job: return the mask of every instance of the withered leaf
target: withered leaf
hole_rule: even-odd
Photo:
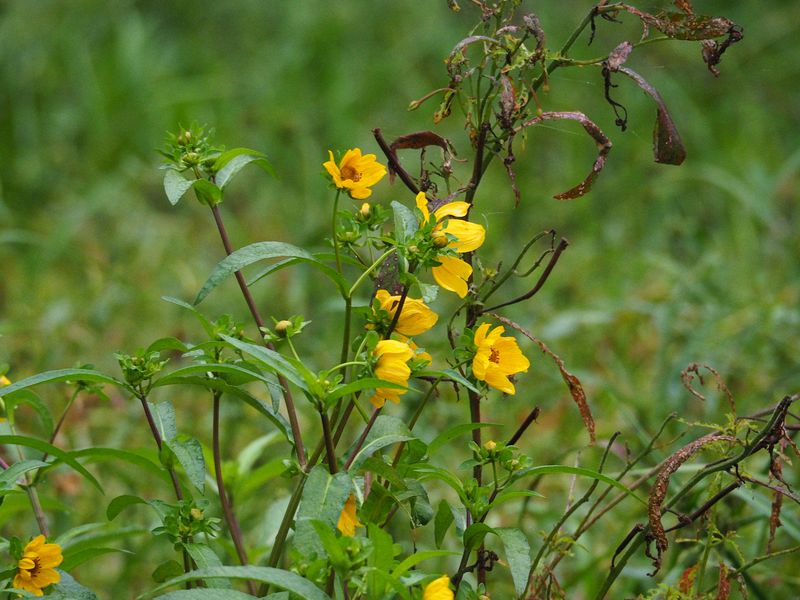
[[[560,200],[574,199],[583,196],[590,190],[593,183],[605,165],[605,160],[612,147],[612,143],[597,125],[581,112],[545,112],[525,122],[515,130],[515,134],[527,127],[549,120],[574,120],[580,122],[587,134],[595,140],[599,152],[590,172],[583,181],[565,192],[555,195],[554,198]]]
[[[676,126],[660,94],[641,75],[626,67],[619,67],[618,72],[625,74],[636,82],[639,87],[653,99],[657,106],[657,116],[653,134],[653,149],[655,162],[664,164],[679,165],[683,163],[686,157],[686,150]]]

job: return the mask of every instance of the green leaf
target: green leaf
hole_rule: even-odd
[[[211,548],[205,544],[195,543],[187,543],[183,545],[189,553],[198,568],[218,567],[223,566],[221,561]],[[231,589],[232,587],[229,580],[221,578],[212,578],[205,581],[208,587],[220,589]]]
[[[226,342],[250,356],[270,371],[282,375],[292,383],[302,390],[309,392],[308,387],[304,379],[290,361],[285,357],[279,353],[266,347],[242,341],[232,337],[223,334],[221,336]]]
[[[10,490],[16,487],[20,478],[26,473],[34,470],[50,466],[50,463],[37,460],[24,460],[12,464],[9,468],[0,473],[0,490]]]
[[[48,407],[39,397],[36,393],[29,389],[17,391],[12,397],[6,396],[4,400],[6,405],[6,412],[11,423],[13,424],[13,414],[17,406],[24,404],[30,405],[38,415],[42,423],[46,438],[50,436],[54,428],[53,418]]]
[[[324,465],[317,465],[310,472],[305,485],[298,510],[295,525],[295,535],[294,546],[305,552],[316,550],[319,555],[323,555],[323,547],[320,539],[313,526],[312,521],[317,520],[329,527],[333,531],[336,527],[343,507],[352,490],[352,481],[347,473],[341,471],[332,476]]]
[[[207,335],[210,337],[214,337],[214,327],[205,315],[204,315],[191,304],[177,298],[169,296],[162,296],[161,299],[172,304],[182,307],[192,312],[199,321]]]
[[[428,444],[428,455],[433,457],[440,448],[454,439],[471,432],[476,429],[489,426],[497,426],[500,424],[490,423],[463,423],[447,429],[441,433]]]
[[[532,563],[530,555],[530,546],[524,533],[520,530],[516,528],[497,528],[493,531],[501,540],[504,546],[507,560],[511,573],[514,584],[515,592],[518,597],[523,594],[527,586],[529,573]]]
[[[231,385],[222,379],[203,377],[179,376],[177,371],[155,382],[154,386],[171,385],[192,385],[201,386],[207,389],[219,391],[226,395],[239,399],[269,419],[278,429],[289,443],[294,445],[291,429],[285,418],[268,404],[263,402],[244,389]],[[196,369],[194,367],[187,367],[178,371],[183,372]],[[270,381],[270,390],[277,386]],[[242,368],[242,372],[251,373]],[[259,377],[259,379],[266,380],[266,378]]]
[[[478,547],[483,541],[486,535],[494,531],[492,528],[484,523],[474,523],[465,530],[463,537],[464,551],[466,552],[470,552]]]
[[[286,257],[292,257],[327,271],[332,269],[315,258],[308,252],[300,248],[287,243],[267,241],[254,243],[237,250],[218,263],[194,300],[194,304],[198,305],[209,293],[228,277],[246,266],[262,260]],[[339,278],[337,285],[342,293],[347,291],[343,280]]]
[[[441,501],[438,506],[434,521],[434,534],[436,547],[440,548],[447,531],[453,522],[454,520],[450,505],[447,501]]]
[[[459,479],[448,470],[426,463],[418,463],[413,466],[413,471],[417,474],[417,478],[421,481],[432,479],[440,480],[450,486],[459,496],[463,503],[466,501],[464,494],[463,485]]]
[[[67,381],[86,381],[106,383],[112,384],[127,390],[126,384],[111,377],[97,371],[84,369],[61,369],[44,372],[15,382],[2,388],[2,396],[7,397],[11,396],[16,392],[39,384]]]
[[[216,185],[210,181],[203,179],[197,179],[192,182],[192,187],[195,191],[197,197],[200,202],[212,207],[218,204],[222,201],[222,190]]]
[[[47,596],[48,600],[98,600],[96,594],[76,581],[74,578],[63,570],[59,569],[61,578],[59,583],[52,586]]]
[[[398,384],[388,381],[375,378],[362,378],[336,388],[326,396],[326,403],[331,403],[340,398],[361,390],[368,389],[375,389],[380,387],[385,388],[402,389],[406,389],[406,386]]]
[[[30,447],[58,458],[75,470],[85,478],[103,494],[103,489],[95,477],[73,458],[72,454],[64,451],[44,441],[25,436],[11,435],[2,435],[0,438],[0,444],[16,445]]]
[[[247,580],[251,580],[277,587],[298,595],[305,600],[331,600],[329,596],[323,592],[312,583],[296,574],[285,570],[267,567],[243,566],[225,566],[200,569],[174,578],[137,597],[137,600],[146,600],[153,597],[160,592],[174,586],[182,584],[188,581],[203,580],[210,578],[225,578]],[[179,596],[171,596],[175,598],[182,598]]]
[[[163,401],[158,403],[154,403],[148,402],[152,416],[155,422],[163,441],[168,441],[174,438],[177,434],[177,427],[174,407],[170,401]]]
[[[409,556],[400,563],[392,572],[392,577],[400,577],[404,575],[412,568],[423,561],[432,558],[460,555],[461,553],[452,551],[438,550],[417,552]]]
[[[506,502],[521,498],[533,497],[544,498],[544,494],[529,490],[507,490],[498,494],[498,495],[493,502],[488,505],[487,510],[491,509]]]
[[[95,462],[109,460],[121,460],[144,469],[160,478],[167,483],[171,481],[169,476],[162,466],[141,455],[134,452],[115,448],[95,447],[71,451],[69,455],[76,459],[88,458],[90,462]],[[59,461],[54,461],[54,464]]]
[[[329,525],[317,519],[313,519],[309,521],[321,542],[330,563],[338,572],[346,570],[349,566],[349,561],[335,533],[333,528]],[[308,548],[302,547],[303,552],[307,552]]]
[[[386,415],[379,415],[376,420],[362,447],[351,463],[350,471],[356,472],[367,458],[382,448],[397,443],[414,439],[415,437],[404,422],[397,417]]]
[[[252,600],[254,597],[248,594],[228,589],[194,589],[190,590],[181,590],[170,592],[166,594],[158,596],[158,600]],[[266,598],[273,598],[272,594]]]
[[[158,583],[162,583],[180,575],[183,571],[182,565],[175,560],[170,559],[160,564],[152,573],[152,579]]]
[[[106,511],[106,515],[109,521],[113,520],[126,508],[132,505],[139,504],[149,504],[146,500],[134,495],[122,495],[113,499],[110,503]]]
[[[536,476],[553,473],[573,474],[590,478],[595,479],[610,485],[624,492],[646,507],[648,503],[623,484],[603,474],[593,470],[584,468],[559,465],[543,465],[522,470],[514,476],[515,481],[523,477],[530,476]]]
[[[194,180],[187,180],[176,171],[172,169],[168,169],[165,173],[163,181],[164,189],[169,201],[174,207],[185,194],[192,186]]]
[[[201,445],[198,440],[185,434],[180,434],[170,440],[164,440],[164,442],[175,455],[186,473],[189,480],[196,489],[202,494],[204,493],[204,487],[206,472],[205,462]]]
[[[419,227],[418,220],[414,212],[404,205],[396,201],[392,201],[391,206],[394,216],[394,231],[398,242],[402,243],[411,238]]]
[[[155,352],[161,352],[165,350],[178,351],[184,353],[188,352],[190,349],[184,342],[174,337],[163,337],[165,338],[160,338],[149,345],[146,350],[146,353]]]
[[[322,273],[335,284],[338,290],[344,295],[345,291],[349,290],[349,284],[336,270],[323,262],[324,258],[328,256],[328,253],[313,253],[314,262],[309,262],[304,258],[288,258],[277,262],[270,265],[258,273],[248,281],[248,286],[250,286],[267,276],[273,273],[291,266],[305,263],[314,267]],[[354,264],[360,267],[360,264],[345,257],[340,257],[343,263],[348,264]]]
[[[260,167],[270,175],[276,177],[274,169],[264,153],[246,148],[235,148],[222,153],[217,159],[213,168],[216,173],[215,180],[218,185],[222,190],[241,169],[251,163]]]

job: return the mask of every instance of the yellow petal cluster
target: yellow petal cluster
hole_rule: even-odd
[[[411,373],[407,362],[414,357],[414,353],[407,343],[396,340],[381,340],[377,344],[373,353],[378,359],[373,373],[377,378],[404,386],[406,389],[390,388],[377,388],[370,400],[376,408],[382,407],[387,399],[395,403],[399,403],[400,396],[407,391],[407,383]]]
[[[13,580],[13,586],[18,589],[24,590],[38,596],[43,596],[43,589],[60,581],[60,575],[54,568],[61,564],[63,559],[60,545],[51,543],[45,543],[45,535],[38,535],[24,547],[22,558],[18,561],[18,568]]]
[[[356,527],[363,527],[363,525],[358,519],[356,513],[356,504],[354,495],[352,493],[347,500],[340,515],[337,526],[340,532],[345,536],[354,537]]]
[[[423,222],[428,223],[432,218],[435,223],[432,235],[435,241],[444,237],[448,240],[444,247],[451,248],[460,254],[474,251],[482,245],[485,239],[485,229],[482,225],[463,220],[468,213],[470,206],[467,202],[459,201],[448,203],[435,210],[432,216],[427,207],[427,199],[424,192],[420,192],[416,197],[417,208],[422,212],[424,218]],[[462,298],[466,296],[468,289],[467,282],[472,273],[472,267],[467,263],[459,258],[451,256],[440,256],[437,260],[441,264],[432,268],[433,277],[440,286],[457,294]]]
[[[352,199],[367,199],[372,193],[371,187],[380,181],[386,174],[386,167],[377,162],[375,154],[362,155],[360,148],[348,149],[337,166],[332,152],[329,150],[329,160],[322,164],[332,178],[337,188],[347,190]]]
[[[450,578],[446,575],[443,576],[433,581],[425,587],[423,594],[423,600],[454,600],[454,594],[450,587]]]
[[[394,330],[404,336],[412,337],[424,333],[433,327],[438,319],[438,315],[431,310],[421,299],[406,297]],[[380,309],[386,311],[393,320],[400,300],[400,295],[392,295],[383,288],[376,292],[376,297],[380,304]]]
[[[514,337],[503,336],[504,327],[499,326],[489,331],[490,327],[489,323],[483,323],[475,333],[474,340],[477,350],[472,363],[472,371],[476,378],[485,382],[492,387],[508,394],[515,394],[515,387],[507,376],[527,371],[530,365],[529,361],[522,353]]]

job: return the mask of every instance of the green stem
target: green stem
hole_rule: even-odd
[[[337,234],[337,219],[339,200],[341,194],[341,190],[337,189],[334,203],[331,226],[332,242],[334,247],[334,251],[338,274],[342,274],[342,267]]]
[[[245,566],[249,563],[244,545],[240,528],[225,488],[222,466],[220,446],[220,404],[221,392],[213,391],[212,444],[212,448],[216,480],[222,511],[241,565]],[[250,593],[254,595],[257,590],[255,582],[248,580],[247,585]]]
[[[375,260],[371,266],[362,273],[350,289],[347,294],[346,298],[351,298],[356,290],[368,277],[371,273],[383,263],[383,261],[396,251],[394,247],[383,253],[377,260]]]

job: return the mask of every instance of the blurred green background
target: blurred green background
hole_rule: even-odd
[[[434,102],[407,113],[408,102],[448,83],[442,60],[479,18],[471,6],[454,15],[445,2],[381,1],[230,2],[99,0],[23,0],[0,3],[0,361],[11,365],[10,378],[18,379],[41,370],[91,363],[116,374],[115,350],[131,351],[167,334],[194,340],[201,334],[191,315],[159,299],[163,294],[191,300],[223,252],[208,211],[191,198],[172,208],[163,193],[157,153],[167,132],[194,121],[214,127],[219,144],[256,148],[269,154],[280,179],[247,170],[231,187],[223,207],[235,245],[274,239],[317,250],[324,248],[332,197],[320,168],[328,149],[379,152],[370,131],[379,126],[389,138],[430,127],[453,140],[461,156],[470,157],[459,114],[433,127]],[[614,95],[630,109],[629,130],[617,130],[598,69],[561,69],[551,77],[551,91],[539,97],[545,110],[581,110],[597,122],[615,144],[591,195],[564,203],[551,198],[582,179],[594,158],[594,145],[573,123],[537,127],[517,150],[517,173],[523,201],[517,210],[500,164],[495,164],[479,194],[477,208],[489,231],[483,262],[506,261],[534,232],[553,227],[571,243],[545,288],[532,302],[507,313],[547,343],[585,383],[602,438],[620,428],[633,446],[645,439],[671,410],[691,419],[719,420],[727,405],[712,390],[705,404],[690,397],[680,384],[680,371],[693,361],[716,367],[730,387],[743,415],[800,388],[800,213],[797,204],[800,161],[800,35],[800,4],[780,1],[695,1],[697,13],[724,14],[744,28],[745,39],[724,54],[719,80],[706,71],[697,42],[660,43],[635,51],[628,63],[662,92],[683,137],[689,156],[681,168],[653,164],[650,150],[655,107],[635,86],[622,80]],[[488,405],[487,419],[509,422],[539,403],[544,411],[529,448],[541,462],[573,459],[546,448],[579,448],[586,437],[553,364],[528,347],[534,365],[520,381],[526,393]],[[302,346],[319,367],[327,364],[327,340],[336,347],[338,304],[319,304],[321,282],[299,267],[262,282],[254,290],[265,313],[278,318],[301,313],[314,322]],[[119,397],[110,403],[86,403],[66,435],[71,445],[129,443],[139,414]],[[527,5],[541,17],[550,48],[557,49],[593,3],[544,0]],[[572,52],[576,58],[592,58],[641,33],[629,15],[622,24],[601,22],[596,41],[587,49],[585,33]],[[232,280],[201,305],[209,316],[229,311],[250,325]],[[413,201],[401,184],[381,183],[373,199]],[[232,449],[248,441],[230,409]],[[120,576],[89,570],[84,577],[107,585]],[[65,401],[56,389],[42,392],[57,408]],[[61,515],[62,524],[75,524],[75,516]]]

